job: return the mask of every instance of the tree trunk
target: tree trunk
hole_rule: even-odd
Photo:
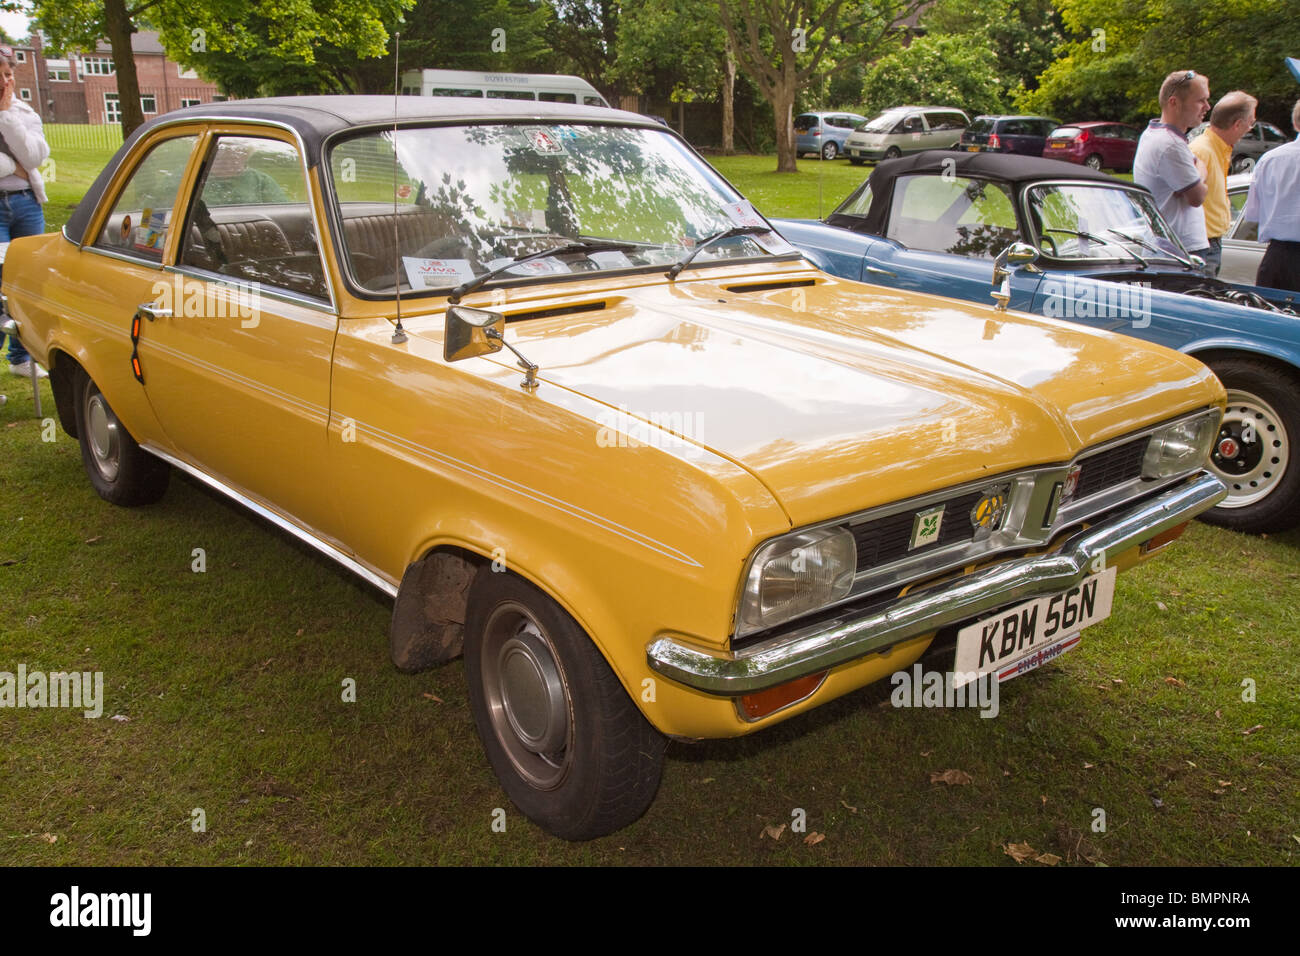
[[[124,0],[105,0],[105,25],[112,51],[116,74],[123,136],[127,137],[144,122],[135,63],[131,46],[131,37],[136,28],[132,22]]]
[[[774,110],[778,165],[776,171],[780,173],[797,173],[797,163],[796,144],[793,123],[793,108],[795,97],[795,88],[793,82],[782,82],[771,99]],[[783,77],[783,81],[789,79],[793,77]]]
[[[723,155],[730,156],[735,152],[734,145],[734,93],[736,73],[736,65],[729,37],[726,42],[726,48],[724,60],[724,76],[722,110],[722,149]]]

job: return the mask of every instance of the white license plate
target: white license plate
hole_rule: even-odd
[[[957,676],[955,683],[964,683],[961,676],[995,674],[1000,683],[1047,663],[1077,645],[1081,630],[1110,616],[1117,570],[1113,567],[1089,577],[1068,591],[1026,602],[963,628],[958,633],[954,670]]]

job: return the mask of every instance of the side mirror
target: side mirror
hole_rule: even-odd
[[[1007,267],[1009,264],[1014,266],[1030,264],[1038,257],[1038,251],[1031,245],[1021,242],[1016,242],[999,253],[994,262],[992,284],[997,291],[990,293],[996,302],[996,308],[1000,311],[1006,310],[1010,295],[1009,282],[1010,272]]]
[[[504,342],[503,333],[505,321],[503,315],[491,311],[460,306],[451,306],[447,309],[444,336],[444,358],[448,363],[494,353],[502,350]]]

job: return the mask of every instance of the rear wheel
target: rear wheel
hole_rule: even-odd
[[[821,150],[821,155],[824,160],[834,160],[838,154],[838,144],[833,141],[828,141],[823,146]]]
[[[121,423],[94,381],[82,370],[74,383],[76,424],[83,465],[91,484],[102,498],[115,504],[126,506],[150,504],[160,499],[167,489],[171,467],[165,462],[143,451]]]
[[[1230,169],[1230,173],[1242,173],[1251,171],[1254,167],[1256,161],[1254,157],[1244,155],[1235,157],[1231,160]]]
[[[522,813],[552,834],[570,840],[586,840],[614,832],[640,818],[652,800],[659,784],[666,739],[646,721],[593,643],[566,612],[537,588],[517,577],[483,569],[469,591],[465,632],[465,663],[471,709],[490,763],[508,797]]]
[[[1228,392],[1227,409],[1210,458],[1210,468],[1228,485],[1229,494],[1222,504],[1203,516],[1211,523],[1249,533],[1281,532],[1300,524],[1300,463],[1296,459],[1300,437],[1300,378],[1265,363],[1245,358],[1231,358],[1208,362]]]
[[[1084,161],[1084,165],[1095,170],[1101,170],[1103,166],[1103,162],[1102,157],[1098,154],[1094,153],[1087,156]]]

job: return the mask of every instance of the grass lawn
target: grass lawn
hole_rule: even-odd
[[[11,865],[236,864],[939,864],[1017,867],[1004,846],[1025,843],[1065,865],[1235,864],[1294,865],[1300,858],[1300,607],[1300,532],[1256,539],[1199,524],[1159,558],[1118,579],[1114,615],[1059,661],[1002,687],[996,719],[968,710],[895,709],[880,684],[746,740],[670,745],[659,797],[642,820],[610,837],[577,846],[550,838],[510,807],[490,771],[472,726],[460,660],[421,675],[401,675],[387,661],[388,600],[267,525],[178,474],[159,505],[118,509],[97,498],[83,475],[77,444],[36,419],[27,383],[0,372],[0,490],[0,671],[101,671],[106,701],[98,720],[67,710],[0,710],[0,861]],[[801,162],[799,176],[776,177],[772,157],[733,157],[717,164],[768,215],[816,216],[819,176],[827,210],[865,174],[846,163]],[[83,191],[100,164],[63,158],[49,218],[75,196],[70,170],[86,168]],[[788,827],[777,841],[761,833],[800,816],[826,839],[811,845]],[[969,783],[932,782],[946,770],[963,770]],[[506,809],[506,832],[491,828],[495,808]],[[347,678],[356,681],[356,702],[341,699]],[[204,550],[206,570],[193,571],[195,548]]]

